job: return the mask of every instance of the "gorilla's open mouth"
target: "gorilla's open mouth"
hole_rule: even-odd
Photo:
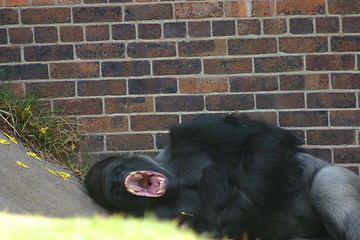
[[[165,177],[161,174],[156,172],[148,171],[133,171],[126,177],[125,182],[125,186],[128,192],[132,194],[137,196],[154,197],[160,197],[164,195],[166,188],[166,182]]]

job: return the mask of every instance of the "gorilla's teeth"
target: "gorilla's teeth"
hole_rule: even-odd
[[[137,193],[132,189],[128,188],[127,190],[129,190],[127,191],[135,195]]]
[[[137,178],[140,179],[144,177],[140,174],[138,174],[134,172],[130,174],[135,178]]]
[[[156,192],[157,194],[161,194],[165,192],[163,191],[165,190],[161,189]]]
[[[133,187],[132,190],[134,190],[136,192],[141,191],[143,189],[140,187]]]

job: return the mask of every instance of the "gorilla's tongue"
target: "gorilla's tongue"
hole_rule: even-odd
[[[166,182],[165,177],[161,174],[156,172],[148,171],[136,171],[129,173],[125,180],[125,186],[128,192],[132,194],[137,196],[154,197],[160,197],[165,194],[166,186]]]

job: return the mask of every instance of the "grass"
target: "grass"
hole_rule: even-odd
[[[78,123],[73,120],[62,117],[51,111],[47,102],[39,100],[42,99],[37,92],[33,91],[22,95],[14,94],[10,84],[3,84],[0,90],[0,120],[1,128],[7,133],[19,139],[28,147],[39,154],[43,158],[64,164],[75,173],[82,176],[86,171],[88,167],[86,161],[81,161],[79,155],[79,149],[84,149],[85,145],[80,132],[80,127]]]

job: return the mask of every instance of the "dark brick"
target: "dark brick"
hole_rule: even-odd
[[[0,25],[17,24],[19,23],[18,14],[16,10],[12,9],[0,9]]]
[[[330,163],[332,163],[332,151],[329,149],[325,149],[323,148],[319,149],[306,146],[306,152],[307,152],[312,155],[318,158],[320,158]]]
[[[277,8],[277,15],[283,15],[281,14],[290,15],[314,15],[325,14],[325,0],[300,1],[286,0],[281,0],[283,1],[278,1],[276,6]]]
[[[334,148],[333,150],[334,158],[334,162],[338,164],[351,163],[360,163],[360,148],[358,147],[354,148]]]
[[[103,3],[107,3],[107,0],[84,0],[84,3],[87,4],[92,4]]]
[[[80,99],[73,99],[59,100],[55,100],[53,101],[54,111],[60,114],[65,115],[91,115],[102,114],[102,108],[103,110],[102,101],[100,98],[82,98]]]
[[[177,115],[138,115],[136,116],[131,116],[130,118],[131,126],[131,130],[136,131],[150,131],[163,130],[167,130],[171,127],[179,123],[179,116]]]
[[[192,57],[193,56],[208,56],[221,55],[225,55],[226,53],[226,44],[225,40],[221,39],[218,40],[206,40],[194,41],[180,42],[178,43],[179,53],[180,56]]]
[[[159,60],[153,61],[153,69],[154,75],[176,75],[193,74],[197,74],[201,72],[201,64],[200,60],[196,59],[178,59],[174,60]]]
[[[9,31],[9,35],[10,43],[15,44],[19,44],[32,43],[33,41],[33,33],[31,28],[10,28]]]
[[[353,130],[343,130],[335,129],[333,130],[307,130],[307,144],[310,145],[348,145],[355,144],[355,135]]]
[[[306,34],[313,33],[314,29],[313,28],[313,19],[311,18],[291,18],[290,21],[290,33],[295,34]]]
[[[184,22],[172,22],[170,23],[165,23],[164,26],[164,37],[167,38],[181,38],[186,36],[186,23]]]
[[[21,51],[20,47],[15,47],[15,46],[13,47],[0,47],[0,63],[18,62],[22,61],[21,60],[21,55],[20,51]],[[0,78],[1,80],[1,76]]]
[[[100,116],[98,117],[83,117],[79,119],[81,126],[85,128],[88,133],[115,132],[127,131],[129,128],[129,124],[126,116]]]
[[[328,50],[328,42],[326,37],[293,37],[289,38],[280,38],[279,41],[279,48],[280,52],[293,53],[302,53],[323,52],[327,52]]]
[[[73,52],[73,47],[70,45],[52,45],[50,46],[29,46],[24,48],[24,52],[25,60],[28,61],[50,61],[65,60],[69,60],[74,59]]]
[[[204,101],[203,96],[161,96],[155,98],[156,110],[158,112],[181,112],[196,111],[200,111],[204,110]]]
[[[174,42],[143,42],[139,43],[129,43],[127,49],[127,54],[129,57],[138,58],[146,58],[167,57],[171,57],[176,56],[176,46]]]
[[[21,19],[22,23],[27,24],[45,24],[64,23],[70,23],[71,21],[71,12],[70,8],[44,8],[38,9],[40,8],[30,9],[22,9],[21,12]]]
[[[359,127],[360,125],[360,111],[358,110],[345,110],[341,111],[332,111],[330,112],[330,116],[331,126],[352,126]]]
[[[231,58],[227,59],[205,59],[204,62],[204,70],[205,74],[229,74],[244,73],[248,73],[252,72],[252,66],[251,59],[249,58]]]
[[[355,56],[351,55],[310,55],[306,57],[306,60],[307,70],[314,71],[325,71],[344,70],[350,70],[354,69],[355,60]]]
[[[140,150],[153,149],[154,147],[154,139],[152,135],[150,134],[124,134],[122,135],[108,135],[107,138],[107,150],[112,150],[116,151],[123,150]]]
[[[358,0],[345,0],[347,1],[341,0],[328,0],[328,5],[329,13],[332,14],[356,14],[360,13],[360,4]]]
[[[125,54],[125,47],[124,43],[99,43],[97,44],[84,44],[76,45],[75,48],[76,52],[76,56],[81,59],[96,59],[117,58],[124,58]]]
[[[117,95],[125,95],[126,93],[126,81],[124,80],[91,80],[87,81],[79,81],[77,85],[78,89],[78,95],[81,96],[96,96]]]
[[[223,92],[227,92],[228,90],[228,81],[227,77],[197,77],[195,78],[185,78],[179,79],[179,87],[180,93],[206,93]]]
[[[331,75],[331,83],[333,88],[336,89],[360,89],[360,74],[344,73],[335,73]]]
[[[149,75],[150,73],[150,63],[147,61],[120,61],[116,62],[106,62],[102,63],[101,68],[102,66],[102,76],[105,77],[119,77],[136,76],[140,76]]]
[[[153,94],[160,93],[164,94],[165,93],[176,93],[177,91],[177,80],[174,78],[155,78],[151,79],[129,79],[128,82],[129,94]]]
[[[105,101],[105,110],[106,114],[117,113],[124,113],[145,112],[154,112],[154,101],[152,97],[122,97],[120,98],[106,98]]]
[[[210,111],[228,111],[241,110],[245,110],[254,109],[254,96],[251,94],[237,94],[235,95],[212,95],[206,96],[206,109]]]
[[[141,5],[130,5],[125,7],[125,21],[131,21],[150,20],[157,20],[172,19],[173,17],[173,12],[172,5],[170,4],[145,4]]]
[[[237,77],[231,77],[229,81],[230,85],[230,91],[233,92],[252,92],[267,91],[271,91],[278,90],[278,81],[277,76],[241,76]]]
[[[308,74],[304,75],[281,75],[280,78],[280,89],[283,90],[309,90],[328,89],[329,87],[329,79],[327,74]]]
[[[95,78],[99,77],[99,63],[88,62],[80,63],[76,63],[72,62],[70,63],[56,63],[50,64],[50,74],[52,78],[64,79],[79,78]]]
[[[138,37],[141,39],[157,39],[161,38],[161,25],[159,24],[139,24],[138,27]]]
[[[188,33],[190,37],[207,37],[211,36],[211,29],[210,22],[208,21],[202,21],[200,22],[188,22]]]
[[[281,127],[313,127],[328,126],[328,115],[327,111],[292,111],[290,112],[280,112],[279,115],[279,122]]]
[[[92,152],[99,151],[103,151],[104,149],[104,136],[96,135],[87,135],[84,141],[85,141],[86,145],[89,150],[90,148]]]
[[[131,24],[118,24],[112,26],[112,36],[114,40],[125,40],[134,39],[136,38],[135,25]]]
[[[0,29],[0,44],[7,44],[8,42],[7,38],[8,32],[7,34],[7,29]]]
[[[174,7],[175,11],[175,17],[179,19],[190,19],[207,18],[222,17],[224,13],[223,12],[223,3],[221,2],[189,2],[187,3],[176,3]]]
[[[51,81],[53,82],[32,83],[26,83],[26,90],[27,92],[31,91],[35,91],[37,94],[43,98],[51,98],[70,97],[74,97],[75,95],[75,85],[74,81]]]
[[[316,18],[316,32],[319,33],[335,33],[339,32],[339,19],[336,17],[318,17],[320,18]]]
[[[35,42],[38,43],[54,43],[58,42],[58,31],[56,27],[36,27],[34,28]]]
[[[99,6],[97,7],[79,7],[73,8],[73,19],[74,23],[82,23],[101,22],[121,22],[122,20],[122,8],[118,6],[101,7]]]
[[[282,56],[278,57],[268,57],[256,58],[254,59],[255,67],[255,72],[257,73],[278,72],[291,72],[303,70],[304,66],[303,65],[303,57],[299,56]]]
[[[360,17],[344,17],[342,21],[343,27],[343,32],[348,33],[359,33],[360,31]]]
[[[109,26],[107,25],[94,25],[90,26],[86,26],[85,30],[86,36],[86,40],[91,41],[98,41],[109,40],[110,36],[109,30]]]
[[[305,103],[304,94],[300,93],[287,93],[283,94],[257,94],[256,97],[256,101],[257,109],[284,109],[299,108],[303,108],[305,107]]]
[[[60,40],[63,42],[79,42],[84,40],[83,33],[83,28],[80,26],[63,26],[61,27],[60,28]]]
[[[283,34],[287,33],[287,26],[286,19],[282,19],[264,19],[263,22],[263,26],[264,34]]]
[[[260,21],[257,19],[247,19],[245,20],[238,20],[237,25],[238,23],[238,35],[249,35],[251,34],[260,35],[261,33]]]
[[[356,52],[360,51],[360,36],[340,36],[336,37],[332,37],[331,40],[331,50],[334,52]]]
[[[235,21],[231,20],[223,20],[221,21],[213,21],[212,24],[212,28],[213,36],[231,36],[235,35]]]
[[[27,64],[25,65],[18,65],[4,66],[0,66],[0,76],[4,77],[4,79],[9,80],[16,80],[37,79],[48,79],[49,75],[48,72],[48,68],[46,64]]]
[[[228,40],[228,50],[230,55],[244,55],[263,54],[276,53],[277,51],[277,43],[275,38],[262,38],[260,39],[232,39]]]
[[[356,97],[354,93],[330,93],[324,92],[322,93],[308,93],[307,96],[308,108],[351,108],[356,107]]]
[[[264,121],[271,124],[275,125],[279,124],[276,122],[278,122],[277,113],[274,111],[270,112],[270,111],[263,112],[258,111],[254,112],[248,112],[232,113],[238,116],[246,116],[252,119],[257,120]]]
[[[156,139],[156,145],[157,149],[163,149],[168,145],[170,138],[169,139],[169,134],[167,133],[159,133],[155,135]]]

